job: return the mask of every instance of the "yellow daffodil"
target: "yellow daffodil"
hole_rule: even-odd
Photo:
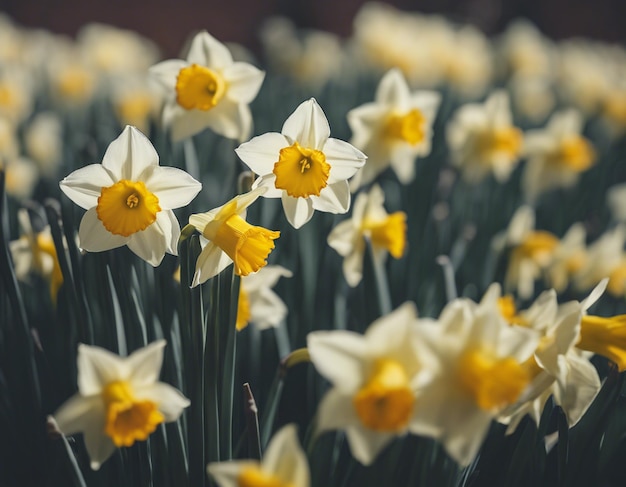
[[[207,468],[208,473],[217,483],[219,487],[310,487],[310,473],[306,456],[299,443],[296,427],[293,423],[283,427],[273,436],[261,461],[251,460],[244,460],[210,463]]]
[[[368,239],[371,243],[374,258],[382,262],[388,253],[398,260],[404,255],[406,244],[406,213],[399,211],[389,215],[384,208],[384,194],[380,186],[374,185],[369,192],[363,192],[358,195],[355,202],[351,219],[339,223],[331,232],[328,237],[328,244],[338,252],[344,258],[343,265],[343,273],[349,285],[354,287],[361,281],[363,269],[363,260],[365,253],[365,239]]]
[[[82,219],[79,230],[80,247],[87,251],[99,252],[127,245],[134,253],[154,266],[158,266],[166,252],[176,255],[177,242],[180,234],[179,223],[172,209],[187,205],[201,189],[201,184],[183,171],[176,168],[159,166],[159,157],[149,140],[134,127],[127,126],[119,137],[110,144],[103,158],[102,164],[93,164],[74,171],[60,182],[61,190],[75,203],[88,211]]]
[[[513,125],[508,96],[506,92],[500,90],[491,94],[483,104],[467,104],[460,107],[454,114],[447,127],[447,140],[451,155],[453,164],[460,169],[464,178],[471,183],[477,183],[492,173],[498,181],[503,182],[507,180],[515,167],[521,155],[523,146],[523,136],[521,130]]]
[[[478,304],[466,299],[457,299],[447,304],[434,326],[431,320],[419,320],[417,327],[428,327],[420,335],[424,345],[436,355],[440,364],[431,380],[421,389],[417,408],[415,432],[429,434],[441,442],[450,456],[462,465],[467,465],[475,458],[493,420],[508,406],[515,403],[522,395],[530,383],[531,376],[523,365],[532,355],[539,341],[538,334],[532,330],[508,325],[501,315],[496,300],[487,299]]]
[[[270,290],[281,277],[291,277],[293,273],[284,267],[268,265],[256,272],[241,277],[236,326],[238,331],[246,327],[251,322],[260,329],[264,329],[278,326],[286,316],[288,311],[286,305],[276,293]]]
[[[66,435],[82,432],[91,463],[91,468],[95,470],[112,454],[116,447],[131,446],[137,441],[145,441],[160,423],[175,421],[189,404],[188,399],[172,386],[158,381],[163,358],[164,339],[136,351],[127,357],[120,357],[104,349],[81,344],[78,349],[78,392],[64,403],[54,414],[59,430]]]
[[[346,142],[330,137],[330,128],[324,112],[313,98],[300,104],[284,123],[281,133],[267,133],[256,137],[235,149],[241,159],[254,173],[261,175],[252,186],[268,188],[263,196],[267,198],[280,198],[288,221],[295,228],[299,228],[310,220],[315,210],[333,213],[347,213],[350,203],[350,193],[348,181],[365,162],[366,156],[357,149]]]
[[[419,387],[429,377],[431,364],[427,350],[421,350],[421,343],[414,331],[416,311],[412,303],[407,303],[396,310],[372,323],[364,335],[349,331],[317,331],[308,334],[307,343],[312,363],[320,374],[330,381],[333,387],[325,395],[319,405],[318,414],[318,432],[338,429],[345,430],[353,457],[365,465],[370,464],[382,449],[396,437],[401,436],[412,430],[417,412],[421,405],[421,398],[418,394]]]
[[[206,213],[190,215],[189,221],[202,235],[203,248],[197,260],[192,286],[197,286],[219,273],[229,265],[234,262],[236,275],[245,276],[258,271],[267,264],[267,257],[274,248],[274,240],[280,236],[280,232],[249,224],[245,219],[247,208],[260,196],[265,192],[266,188],[258,188],[247,193],[237,196],[225,204]]]
[[[166,90],[166,99],[163,111],[163,124],[171,130],[173,140],[182,140],[208,128],[223,136],[241,141],[249,137],[252,126],[252,118],[248,104],[256,97],[264,78],[264,72],[249,64],[241,62],[234,62],[229,50],[204,30],[194,37],[186,60],[170,60],[159,63],[150,68],[150,73]]]
[[[440,101],[439,93],[432,91],[418,91],[411,93],[406,81],[398,69],[392,69],[385,74],[378,86],[374,102],[367,103],[348,112],[347,118],[353,134],[351,143],[368,154],[367,162],[357,174],[352,182],[352,190],[369,183],[390,165],[404,185],[414,180],[415,166],[415,158],[428,155],[431,149],[432,127]]]

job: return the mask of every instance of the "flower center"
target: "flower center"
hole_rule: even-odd
[[[481,159],[489,159],[499,154],[503,154],[511,158],[516,158],[521,151],[523,138],[521,130],[513,126],[491,130],[487,130],[479,134],[476,142],[478,151],[481,155]]]
[[[486,411],[496,411],[514,402],[519,396],[530,381],[530,375],[527,369],[511,357],[497,358],[485,351],[478,349],[464,353],[458,363],[457,376],[463,389],[471,396],[479,407]]]
[[[274,240],[280,236],[280,231],[271,231],[262,227],[252,225],[236,213],[231,215],[222,220],[217,219],[209,223],[202,234],[222,249],[234,262],[236,274],[242,276],[255,272],[266,265],[268,256],[274,248]]]
[[[323,152],[302,147],[297,141],[293,145],[280,149],[279,160],[274,165],[273,172],[276,176],[275,184],[276,188],[285,190],[289,196],[300,197],[319,196],[322,189],[326,186],[330,171],[330,166],[327,162]]]
[[[522,258],[531,259],[542,266],[547,264],[559,242],[558,238],[549,232],[545,231],[534,231],[529,233],[522,243],[516,247],[514,251]]]
[[[151,112],[153,105],[153,98],[147,94],[133,93],[132,95],[124,96],[117,101],[115,108],[118,118],[122,121],[134,125],[142,125]]]
[[[353,403],[359,418],[366,427],[376,431],[389,432],[402,430],[408,423],[412,415],[415,402],[415,397],[410,387],[408,374],[402,364],[395,360],[382,358],[375,361],[370,378],[353,397]]]
[[[403,115],[392,115],[387,121],[384,127],[384,134],[391,139],[400,140],[414,146],[423,141],[425,137],[424,129],[425,118],[419,109],[414,109]]]
[[[376,247],[385,249],[396,259],[401,258],[404,253],[406,242],[406,214],[400,211],[389,215],[382,221],[365,220],[362,226],[362,231],[371,238],[372,244]]]
[[[588,316],[582,316],[580,338],[576,346],[581,349],[593,352],[608,358],[617,364],[620,372],[626,370],[626,315],[619,315],[607,318],[603,317],[586,315]]]
[[[156,220],[156,214],[161,210],[157,196],[147,190],[143,182],[134,182],[126,180],[121,180],[109,187],[102,188],[96,209],[98,217],[109,232],[127,237],[146,228]]]
[[[86,70],[77,66],[71,66],[73,67],[66,68],[59,78],[57,84],[58,90],[60,94],[70,99],[77,100],[82,100],[88,97],[92,90],[94,81],[93,80],[93,76]]]
[[[105,433],[110,437],[117,447],[130,446],[137,440],[145,440],[165,418],[158,410],[156,404],[148,400],[138,401],[133,395],[130,385],[124,381],[109,382],[103,390],[102,394],[106,409]]]
[[[216,72],[204,66],[193,64],[180,70],[177,79],[176,85],[177,103],[187,110],[196,109],[207,111],[216,106],[225,94],[226,90],[226,84],[223,78]]]
[[[240,285],[238,304],[237,312],[236,325],[236,330],[240,331],[247,327],[250,319],[250,305],[248,295]]]
[[[260,468],[254,466],[250,466],[242,469],[237,478],[237,483],[238,487],[293,487],[293,484],[284,482],[276,476],[262,471]]]
[[[579,136],[572,136],[562,141],[560,147],[555,150],[553,154],[549,157],[548,161],[553,165],[560,168],[568,169],[575,172],[582,172],[590,168],[594,163],[596,158],[595,151],[592,145],[586,138]]]

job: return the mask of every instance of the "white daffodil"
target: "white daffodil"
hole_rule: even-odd
[[[310,220],[315,210],[333,213],[346,213],[350,205],[350,193],[348,181],[365,162],[366,156],[356,148],[346,142],[330,137],[330,128],[325,115],[318,103],[313,98],[300,104],[285,122],[280,133],[268,133],[255,137],[237,148],[236,152],[243,162],[254,172],[260,176],[254,183],[253,188],[260,187],[268,188],[263,196],[267,198],[280,198],[288,221],[295,228],[299,228]]]
[[[411,93],[406,81],[399,69],[392,69],[386,73],[378,85],[374,102],[367,103],[348,112],[347,119],[353,134],[351,144],[365,152],[368,156],[367,162],[357,174],[352,182],[353,190],[374,180],[376,176],[391,165],[401,183],[407,184],[414,179],[415,169],[415,158],[428,155],[431,149],[432,127],[441,98],[438,92],[430,91],[418,91]]]
[[[371,243],[374,258],[381,262],[386,258],[387,252],[397,259],[403,256],[406,245],[406,215],[402,210],[389,215],[383,206],[384,200],[384,194],[380,186],[374,185],[369,193],[363,192],[358,195],[355,201],[351,218],[338,224],[331,232],[328,237],[328,244],[344,258],[343,265],[343,272],[346,280],[350,286],[354,287],[362,280],[363,260],[365,253],[365,239],[368,239]]]
[[[235,263],[235,274],[244,276],[257,271],[267,264],[267,257],[274,248],[274,240],[280,237],[280,232],[268,230],[262,227],[250,225],[245,219],[247,208],[260,196],[265,192],[267,188],[258,188],[249,192],[235,197],[225,204],[206,213],[190,215],[189,221],[202,235],[202,250],[197,260],[192,286],[197,286],[218,274],[230,264]]]
[[[60,182],[61,190],[75,203],[88,211],[82,219],[79,230],[80,247],[89,252],[103,251],[127,245],[134,253],[154,266],[158,266],[166,252],[176,255],[176,248],[180,232],[179,223],[172,209],[187,205],[201,189],[201,184],[183,171],[176,168],[159,166],[159,157],[149,140],[134,127],[127,126],[119,137],[110,144],[103,158],[102,164],[93,164],[74,171]]]
[[[6,65],[0,71],[0,117],[4,117],[17,124],[21,122],[32,114],[35,97],[34,90],[34,82],[32,73],[21,64],[14,63]]]
[[[431,361],[427,350],[422,350],[421,341],[415,333],[416,310],[412,303],[407,303],[396,310],[372,323],[364,335],[349,331],[317,331],[308,334],[307,343],[311,360],[318,372],[332,383],[332,387],[321,400],[318,411],[318,432],[336,429],[345,430],[352,454],[359,461],[365,465],[370,464],[384,447],[396,437],[401,436],[412,430],[421,399],[418,395],[419,388],[430,376]]]
[[[509,326],[502,317],[494,299],[483,299],[479,305],[466,299],[458,299],[449,303],[442,312],[435,327],[430,320],[418,320],[418,327],[428,327],[431,333],[421,332],[420,336],[426,347],[436,354],[440,365],[432,380],[420,391],[415,432],[429,434],[442,442],[449,455],[462,465],[467,465],[474,459],[487,433],[492,420],[504,409],[517,401],[529,384],[530,377],[523,364],[531,357],[538,344],[538,336],[533,330]]]
[[[26,282],[32,271],[49,281],[51,299],[55,304],[59,288],[63,283],[63,277],[58,259],[55,245],[53,241],[49,225],[39,232],[35,232],[32,226],[28,211],[21,208],[18,212],[18,218],[20,229],[20,236],[18,240],[10,242],[9,246],[17,279]]]
[[[122,125],[129,125],[136,126],[139,130],[146,131],[150,128],[150,123],[157,115],[162,97],[160,91],[157,86],[150,82],[152,80],[140,75],[128,75],[124,76],[119,76],[112,80],[110,85],[111,91],[110,95],[113,108],[118,119]]]
[[[522,188],[529,202],[534,202],[538,195],[553,188],[561,187],[565,188],[573,186],[578,180],[581,173],[589,169],[596,161],[595,151],[590,141],[581,135],[583,124],[582,114],[574,109],[553,113],[545,129],[527,131],[525,139],[525,153],[528,159],[522,178]]]
[[[553,395],[555,403],[561,407],[565,413],[570,427],[577,423],[589,407],[600,389],[601,383],[596,369],[576,346],[580,339],[581,320],[586,310],[602,294],[602,289],[595,290],[583,303],[574,301],[558,306],[555,290],[546,291],[538,297],[528,310],[517,312],[511,299],[500,298],[499,286],[493,285],[490,291],[491,298],[499,301],[501,312],[510,325],[535,330],[541,337],[533,357],[523,363],[531,378],[530,385],[517,402],[503,411],[499,421],[509,425],[507,432],[512,433],[525,415],[529,413],[538,425],[546,400]],[[508,304],[503,306],[503,301]]]
[[[306,456],[300,445],[295,424],[290,424],[285,426],[273,436],[261,461],[253,460],[242,460],[210,463],[207,468],[208,473],[217,483],[219,487],[259,487],[263,486],[280,487],[310,487],[310,472]]]
[[[91,468],[95,470],[112,454],[116,447],[131,446],[137,441],[144,441],[161,423],[175,421],[189,404],[188,399],[172,386],[158,381],[163,358],[164,339],[136,351],[127,357],[120,357],[102,348],[80,344],[78,350],[78,392],[64,403],[54,414],[59,430],[66,435],[82,432],[91,463]]]
[[[586,238],[586,232],[583,223],[577,223],[572,226],[560,240],[553,253],[545,273],[546,282],[548,286],[553,288],[559,293],[565,290],[573,280],[576,275],[585,265],[587,261]]]
[[[23,200],[31,197],[36,184],[39,179],[39,170],[36,164],[28,158],[22,156],[18,156],[4,161],[0,160],[0,169],[5,171],[5,189],[7,194],[19,200]]]
[[[506,181],[515,167],[521,155],[523,144],[523,136],[521,130],[513,126],[508,94],[504,91],[498,90],[490,95],[483,104],[475,103],[463,105],[457,110],[448,124],[446,134],[453,164],[460,169],[465,179],[472,183],[477,183],[491,173],[500,182]]]
[[[504,235],[495,235],[492,246],[497,250],[510,249],[509,258],[505,280],[505,288],[508,293],[517,290],[520,297],[526,299],[531,297],[534,291],[535,280],[539,279],[544,271],[551,263],[560,240],[552,233],[542,230],[535,230],[535,216],[533,208],[529,206],[522,206],[514,214]]]
[[[231,54],[227,47],[222,44],[205,31],[197,34],[193,39],[186,60],[168,60],[150,67],[150,73],[167,90],[163,116],[164,125],[171,130],[172,138],[176,141],[187,138],[207,128],[225,137],[242,141],[249,137],[252,126],[252,117],[248,104],[256,97],[264,78],[264,72],[249,64],[241,62],[234,62]]]
[[[292,272],[280,265],[262,267],[259,271],[241,277],[236,324],[237,331],[246,327],[251,322],[260,329],[264,329],[278,326],[286,316],[288,311],[286,305],[276,293],[270,290],[281,277],[292,277]]]

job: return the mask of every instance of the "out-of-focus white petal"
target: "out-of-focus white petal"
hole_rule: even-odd
[[[99,394],[104,386],[109,383],[114,381],[127,379],[129,371],[119,356],[100,347],[86,345],[81,343],[78,348],[77,366],[78,370],[78,388],[82,396],[90,396]]]
[[[343,429],[360,425],[360,421],[357,417],[353,402],[353,395],[344,393],[336,388],[329,389],[321,400],[318,407],[317,422],[317,428],[320,433],[325,431]]]
[[[311,197],[312,205],[314,209],[335,214],[342,214],[347,212],[350,206],[351,195],[348,181],[343,180],[329,185],[322,189],[318,197]]]
[[[339,390],[348,394],[357,390],[364,380],[362,362],[367,353],[366,342],[362,336],[353,332],[340,330],[330,332],[320,331],[309,333],[307,337],[307,346],[313,363],[318,371],[332,383]]]
[[[148,190],[157,196],[159,200],[159,206],[163,209],[173,209],[185,206],[191,202],[200,191],[202,187],[201,183],[196,180],[186,172],[178,168],[170,167],[151,166],[141,175],[141,179],[145,184]]]
[[[158,380],[163,360],[163,349],[166,345],[166,340],[157,340],[147,346],[137,350],[126,358],[126,363],[131,372],[129,378],[134,387],[140,387],[148,384],[152,384]]]
[[[93,423],[98,421],[98,418],[104,414],[104,405],[101,397],[97,395],[86,397],[79,394],[75,394],[59,407],[59,409],[54,413],[54,417],[57,423],[59,429],[64,435],[68,436],[85,430]]]
[[[235,102],[248,104],[254,100],[264,80],[265,73],[254,66],[250,64],[241,62],[236,62],[224,69],[222,74],[228,86],[226,96]]]
[[[313,98],[301,103],[285,122],[282,128],[281,133],[286,136],[293,142],[297,141],[304,147],[317,150],[323,150],[323,147],[330,135],[330,127],[323,111],[315,99]]]
[[[217,40],[206,31],[202,31],[195,35],[192,41],[187,57],[187,62],[197,64],[217,70],[222,70],[233,63],[232,56],[230,52],[226,46]]]
[[[173,94],[175,89],[179,72],[189,64],[185,61],[177,59],[169,60],[163,61],[149,68],[149,74],[161,85],[169,92]]]
[[[362,167],[365,163],[367,156],[347,142],[332,138],[329,138],[326,142],[323,149],[327,162],[331,165],[331,169],[327,183],[332,184],[338,181],[342,181],[348,179],[354,175],[358,169]]]
[[[144,134],[134,127],[127,125],[119,137],[109,144],[102,161],[102,166],[111,172],[116,181],[122,179],[133,181],[138,181],[142,172],[148,167],[152,165],[158,165],[159,161],[158,154],[149,140]]]
[[[286,217],[289,222],[294,228],[298,229],[310,220],[314,212],[313,204],[310,198],[294,198],[290,196],[285,192],[282,192],[282,203]]]
[[[396,68],[390,70],[384,75],[379,84],[376,92],[375,99],[376,101],[393,107],[397,109],[407,109],[410,98],[410,94],[408,86],[400,70]]]
[[[365,428],[354,426],[346,429],[346,433],[352,454],[356,459],[364,465],[369,465],[375,459],[379,452],[393,440],[395,435],[391,433],[383,433],[365,429]]]
[[[103,462],[115,451],[115,446],[112,440],[107,436],[101,433],[104,431],[104,412],[97,422],[90,424],[88,428],[84,430],[84,438],[86,449],[90,459],[90,465],[93,470],[98,470]]]
[[[558,389],[558,402],[561,406],[566,414],[569,426],[573,427],[585,413],[600,390],[601,384],[598,374],[595,368],[587,359],[582,356],[577,355],[574,350],[567,355],[568,375],[566,383]]]
[[[151,384],[147,384],[142,387],[138,387],[134,391],[138,399],[146,399],[152,401],[157,404],[157,408],[163,415],[166,422],[174,421],[178,419],[184,409],[190,405],[190,401],[179,391],[168,384],[161,382],[156,382]]]
[[[280,429],[272,438],[268,446],[262,461],[262,470],[267,473],[275,475],[282,481],[283,485],[291,485],[295,487],[308,487],[310,483],[310,473],[307,459],[302,449],[298,438],[296,426],[293,424],[289,424]]]
[[[356,228],[351,219],[341,222],[333,228],[328,236],[327,241],[330,247],[334,249],[340,256],[347,257],[355,248],[357,240],[362,238],[358,228]]]
[[[290,145],[284,135],[275,132],[264,134],[253,138],[248,142],[241,144],[235,151],[241,160],[255,173],[259,175],[265,175],[272,172],[275,164],[279,159],[279,154],[280,150]]]
[[[219,486],[220,487],[239,487],[239,483],[238,478],[242,471],[248,468],[260,468],[260,464],[258,461],[248,460],[242,460],[238,461],[232,461],[216,462],[210,463],[207,467],[208,474],[213,477]]]
[[[87,210],[96,206],[101,193],[102,188],[112,186],[117,181],[111,173],[100,164],[92,164],[79,169],[71,173],[60,182],[60,189],[75,203],[79,206]]]

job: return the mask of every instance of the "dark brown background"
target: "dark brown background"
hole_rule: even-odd
[[[239,42],[254,50],[258,50],[258,27],[264,18],[275,13],[288,16],[300,27],[312,27],[329,31],[345,36],[350,35],[353,16],[366,0],[232,0],[228,1],[166,0],[139,1],[135,0],[0,0],[0,8],[20,24],[29,27],[41,27],[56,32],[74,35],[84,23],[97,21],[135,30],[159,43],[165,57],[177,56],[188,34],[199,29],[206,29],[220,40]],[[577,35],[619,42],[626,40],[626,0],[424,0],[420,1],[390,0],[386,2],[405,10],[416,10],[428,13],[444,13],[454,20],[473,23],[490,34],[497,33],[513,18],[523,16],[532,20],[549,36],[558,39]]]

